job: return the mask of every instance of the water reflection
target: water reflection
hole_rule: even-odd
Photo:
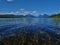
[[[0,25],[5,24],[17,24],[22,23],[23,25],[23,22],[26,26],[27,23],[27,25],[32,24],[33,26],[33,24],[46,25],[51,25],[49,24],[54,25],[60,27],[60,18],[0,18]]]

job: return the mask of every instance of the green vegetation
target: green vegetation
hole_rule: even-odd
[[[60,18],[60,14],[54,14],[48,17],[52,18]]]

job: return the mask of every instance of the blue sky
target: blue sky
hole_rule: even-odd
[[[47,14],[51,14],[58,13],[60,9],[60,0],[0,0],[0,13],[7,12],[16,12],[17,10],[17,12],[21,9],[23,9],[27,12],[31,13],[30,12],[32,11],[34,13]],[[26,11],[26,10],[27,10],[28,11]]]

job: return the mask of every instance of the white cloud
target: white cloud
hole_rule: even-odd
[[[21,7],[20,11],[24,11],[26,9],[22,8]]]
[[[20,9],[14,13],[18,14],[16,15],[26,15],[30,14],[30,11],[28,11],[24,9]]]
[[[37,11],[32,11],[31,14],[32,15],[38,16],[40,13]]]
[[[34,11],[30,11],[22,8],[22,9],[20,9],[19,11],[16,12],[17,14],[20,14],[20,15],[28,15],[28,14],[35,15],[36,16],[39,15],[40,13],[37,11],[35,9]],[[17,12],[18,12],[18,13]]]
[[[15,0],[6,0],[7,2],[11,2]]]
[[[34,10],[34,11],[30,11],[25,9],[20,9],[14,12],[12,10],[11,12],[3,13],[2,14],[28,15],[28,14],[31,14],[31,15],[38,16],[40,13]],[[1,13],[0,14],[1,14]]]

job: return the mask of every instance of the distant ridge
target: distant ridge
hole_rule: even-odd
[[[7,14],[2,13],[4,14],[0,14],[0,18],[26,18],[24,17],[29,18],[60,18],[60,13],[48,15],[46,14],[41,15],[43,14],[36,15],[38,16],[30,14],[24,15],[15,14],[11,14],[5,13]]]
[[[48,18],[48,15],[46,14],[42,14],[44,15],[40,15],[37,17],[42,18]]]
[[[49,18],[47,17],[52,18],[57,16],[57,14],[53,15],[50,16],[46,14],[35,16],[30,14],[26,15],[21,15],[9,14],[0,14],[0,18]],[[58,14],[58,17],[60,17],[60,14]]]
[[[23,18],[25,16],[21,15],[18,15],[10,14],[6,14],[4,15],[0,15],[0,18]]]
[[[34,18],[38,18],[36,16],[29,14],[24,16],[29,18],[31,17]]]
[[[29,14],[24,16],[25,15],[18,15],[10,14],[6,14],[4,15],[0,15],[0,18],[20,18],[29,17],[27,18],[33,17],[31,18],[35,18],[37,17]]]

